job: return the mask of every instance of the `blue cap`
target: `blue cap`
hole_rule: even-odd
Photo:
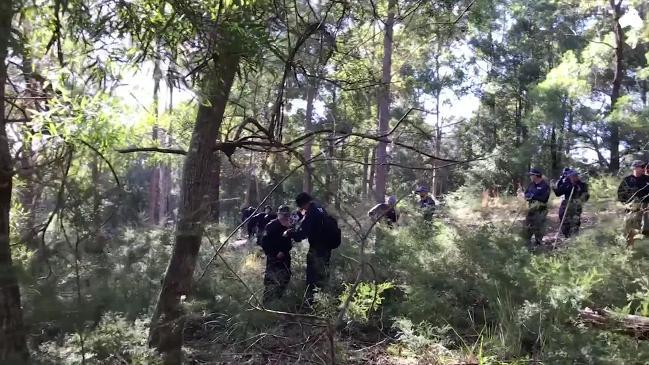
[[[641,160],[636,160],[632,162],[632,167],[645,167],[647,165],[646,162],[645,162]]]
[[[397,199],[396,196],[390,196],[388,199],[388,204],[393,205],[395,205],[397,203]]]
[[[419,186],[416,190],[415,192],[418,193],[429,192],[429,191],[428,187],[424,186]]]
[[[528,173],[529,176],[533,176],[531,175],[538,176],[542,176],[543,174],[541,170],[537,168],[532,168]]]
[[[567,177],[575,176],[579,176],[579,173],[577,171],[573,170],[569,170],[566,174]]]

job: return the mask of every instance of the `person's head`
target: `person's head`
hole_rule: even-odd
[[[296,196],[295,201],[297,207],[303,210],[306,210],[309,206],[312,203],[313,199],[308,193],[304,192],[302,192]]]
[[[645,170],[647,165],[644,161],[640,160],[636,160],[632,162],[633,174],[633,175],[638,176],[645,174]]]
[[[422,199],[427,197],[429,193],[429,189],[425,186],[419,186],[415,191]]]
[[[284,222],[289,222],[291,213],[290,208],[286,205],[280,205],[277,212],[278,218]]]
[[[580,177],[577,171],[572,170],[570,171],[569,171],[567,175],[566,175],[572,184],[576,184],[580,179]]]
[[[397,200],[396,196],[390,196],[387,201],[387,203],[391,206],[395,206],[397,202]]]
[[[269,214],[273,212],[273,210],[272,206],[268,205],[267,204],[264,208],[264,212],[265,214]]]
[[[542,177],[543,175],[541,170],[537,168],[533,168],[528,172],[528,176],[530,176],[531,181],[535,183],[539,183],[542,179]]]
[[[567,177],[570,173],[572,171],[569,167],[565,167],[562,171],[562,176],[566,176]]]

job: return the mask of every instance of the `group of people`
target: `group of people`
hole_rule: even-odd
[[[557,181],[553,180],[546,182],[540,169],[534,168],[528,172],[531,181],[524,193],[524,196],[528,203],[528,209],[525,224],[525,238],[529,241],[534,238],[534,245],[542,245],[545,232],[545,226],[548,209],[548,202],[552,191],[558,197],[563,197],[559,210],[560,230],[565,237],[569,237],[578,233],[581,223],[581,217],[583,205],[589,198],[588,185],[582,181],[578,172],[573,169],[565,168]]]
[[[386,223],[389,227],[393,227],[397,222],[399,218],[399,215],[396,209],[397,200],[396,196],[390,196],[385,203],[380,203],[371,208],[368,212],[368,216],[373,220],[377,222],[382,221]],[[435,200],[430,195],[429,189],[425,186],[420,186],[414,191],[419,197],[418,205],[427,220],[431,218],[436,206]]]
[[[243,223],[247,223],[249,238],[257,237],[257,244],[261,246],[266,256],[266,267],[264,275],[264,288],[263,300],[265,304],[282,297],[291,279],[291,251],[294,243],[307,239],[309,244],[306,263],[306,283],[305,304],[309,305],[313,303],[315,290],[323,288],[328,279],[331,251],[340,245],[340,231],[334,218],[307,193],[302,192],[295,199],[297,210],[293,212],[287,205],[281,205],[275,213],[270,205],[265,207],[264,212],[253,215],[255,209],[246,208],[242,212]]]
[[[270,205],[266,205],[263,212],[255,214],[255,208],[249,207],[242,210],[242,222],[247,224],[247,234],[250,239],[256,237],[266,256],[266,269],[264,275],[264,303],[281,298],[290,282],[291,274],[291,251],[294,243],[307,239],[309,243],[306,264],[306,283],[305,304],[313,304],[315,291],[325,285],[328,279],[331,251],[340,245],[340,231],[334,218],[307,193],[302,192],[296,196],[295,202],[297,209],[293,211],[286,205],[282,205],[275,211]],[[563,199],[559,208],[560,232],[567,238],[579,233],[583,204],[589,200],[588,186],[575,169],[565,168],[558,180],[545,181],[542,170],[535,168],[529,171],[530,183],[523,194],[529,205],[525,221],[525,238],[537,245],[542,245],[548,208],[548,202],[552,192]],[[633,172],[623,179],[618,189],[618,200],[626,205],[625,227],[624,231],[628,246],[632,246],[637,232],[649,237],[649,163],[638,160],[632,163]],[[397,223],[399,216],[396,207],[398,201],[395,196],[390,196],[385,203],[376,204],[367,214],[374,220],[384,222],[390,227]],[[431,217],[436,205],[427,187],[421,186],[415,191],[419,197],[418,206],[423,211],[425,219]]]
[[[637,160],[632,162],[632,173],[624,178],[618,188],[618,200],[625,205],[625,217],[624,232],[628,248],[634,246],[635,236],[639,233],[649,237],[649,164],[645,161]]]
[[[241,221],[246,227],[248,239],[256,239],[257,244],[261,247],[266,257],[266,266],[264,274],[264,289],[263,300],[265,304],[282,297],[291,279],[291,252],[293,243],[308,239],[309,245],[306,261],[306,281],[305,304],[312,304],[316,290],[323,288],[328,279],[331,251],[340,245],[340,231],[335,220],[307,193],[302,192],[295,198],[296,210],[292,211],[288,205],[280,205],[276,211],[269,205],[265,206],[263,212],[255,213],[255,207],[246,207],[241,212]],[[392,196],[387,199],[387,203],[378,204],[367,213],[375,220],[384,222],[391,227],[398,221],[399,216],[396,210],[397,198]],[[416,191],[419,196],[419,207],[423,209],[425,214],[434,210],[435,202],[426,186],[419,186]]]
[[[548,184],[544,178],[541,169],[531,169],[528,174],[531,180],[524,194],[528,204],[528,209],[525,224],[525,237],[528,241],[533,238],[536,245],[542,244],[550,194],[552,190],[557,197],[563,197],[559,210],[560,231],[566,238],[578,233],[581,223],[581,216],[584,204],[589,198],[588,185],[582,181],[577,171],[566,167],[558,181],[552,181]],[[625,216],[624,233],[628,248],[633,246],[635,238],[638,233],[649,236],[649,164],[641,160],[632,161],[632,173],[624,178],[620,184],[617,192],[618,200],[625,205]]]

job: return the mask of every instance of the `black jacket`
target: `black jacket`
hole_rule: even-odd
[[[250,219],[249,224],[250,225],[256,227],[259,233],[263,232],[269,222],[277,218],[276,214],[271,212],[267,214],[263,212],[256,214]]]
[[[288,256],[292,247],[292,240],[288,237],[283,237],[283,233],[287,230],[287,227],[283,226],[278,219],[273,219],[265,228],[265,232],[261,242],[261,246],[267,256],[276,257],[279,252],[282,252]]]
[[[305,214],[303,219],[298,229],[292,232],[291,237],[296,241],[300,241],[307,238],[311,247],[318,248],[322,248],[326,247],[326,243],[322,240],[322,228],[324,223],[324,219],[327,213],[323,208],[312,202]]]
[[[565,181],[562,183],[560,183],[554,191],[557,197],[564,196],[566,200],[570,197],[572,191],[572,200],[580,200],[584,202],[588,201],[589,197],[588,188],[587,184],[579,180],[575,186],[574,184],[574,192],[573,189],[573,184],[569,181]]]
[[[649,176],[643,175],[636,177],[633,175],[629,175],[623,179],[618,189],[618,200],[623,203],[649,203]]]

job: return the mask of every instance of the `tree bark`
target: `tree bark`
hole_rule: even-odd
[[[210,190],[213,174],[214,152],[230,90],[237,70],[240,56],[236,54],[221,53],[215,63],[211,65],[202,80],[201,89],[205,99],[198,109],[194,128],[184,165],[181,185],[179,209],[173,251],[162,283],[162,287],[151,323],[149,338],[149,344],[163,354],[165,364],[180,364],[182,360],[182,336],[184,324],[184,316],[181,304],[181,296],[188,296],[191,292],[193,281],[193,275],[202,238],[204,224],[208,216]],[[216,44],[215,49],[225,50],[230,44]]]
[[[390,106],[390,91],[392,60],[393,36],[395,17],[396,0],[388,0],[388,12],[386,21],[384,22],[385,26],[383,50],[382,71],[382,84],[378,95],[379,113],[378,129],[380,135],[386,134],[389,130]],[[376,153],[375,200],[378,203],[383,203],[385,199],[387,180],[387,164],[388,160],[387,155],[387,141],[383,140],[378,143]]]
[[[12,260],[9,234],[13,168],[13,160],[9,147],[5,117],[5,86],[7,79],[7,71],[5,62],[8,54],[8,44],[11,27],[13,4],[12,0],[0,1],[0,363],[13,364],[23,364],[29,362],[29,357],[23,320],[20,291]]]
[[[316,97],[318,89],[318,85],[316,81],[309,80],[306,94],[306,98],[305,127],[305,134],[311,132],[313,128],[313,114],[315,97]],[[303,191],[311,194],[313,189],[313,183],[312,178],[313,170],[312,166],[309,164],[305,166],[303,182]],[[313,139],[309,138],[305,143],[303,154],[305,161],[310,161],[312,154]]]
[[[610,0],[610,4],[613,11],[613,31],[615,38],[615,67],[611,93],[610,97],[611,99],[610,114],[614,112],[616,105],[621,93],[621,88],[624,75],[624,58],[623,49],[625,42],[625,34],[619,20],[624,14],[622,7],[622,0]],[[616,121],[610,121],[609,130],[610,134],[609,139],[609,146],[610,156],[609,171],[612,173],[617,173],[620,165],[620,155],[619,146],[620,140],[619,131],[619,127]]]

